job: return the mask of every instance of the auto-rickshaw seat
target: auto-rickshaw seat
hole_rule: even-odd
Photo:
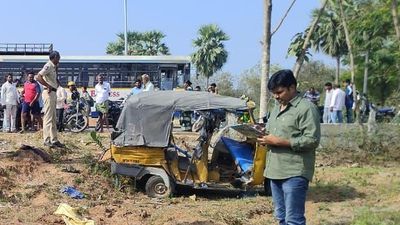
[[[253,152],[253,148],[250,144],[241,142],[225,137],[221,137],[221,139],[224,144],[231,154],[233,159],[234,159],[236,165],[237,165],[243,170],[240,172],[246,173],[251,171],[253,167],[254,159]]]

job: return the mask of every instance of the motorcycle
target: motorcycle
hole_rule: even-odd
[[[119,99],[118,101],[109,101],[109,107],[108,114],[107,118],[109,123],[114,130],[116,130],[116,126],[120,115],[122,110],[124,101],[123,99]],[[95,130],[98,131],[100,130],[100,122],[101,121],[97,120]]]
[[[391,122],[396,115],[396,111],[395,107],[385,107],[379,108],[374,104],[369,102],[367,98],[364,95],[362,98],[362,103],[360,107],[360,111],[361,121],[364,123],[368,121],[370,111],[373,110],[376,112],[375,118],[376,122]]]
[[[65,128],[74,133],[82,132],[83,131],[88,127],[89,121],[88,115],[89,115],[90,108],[87,102],[84,98],[80,98],[77,100],[75,100],[70,103],[68,108],[65,110],[64,115],[64,119]]]

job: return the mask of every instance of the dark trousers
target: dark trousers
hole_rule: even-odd
[[[63,112],[64,114],[64,110],[63,108],[61,109],[56,109],[57,123],[56,122],[57,126],[57,130],[60,132],[64,130],[64,120],[63,122],[64,117]]]

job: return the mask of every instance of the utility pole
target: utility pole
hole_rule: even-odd
[[[128,17],[127,12],[127,0],[124,0],[124,11],[125,23],[124,36],[124,40],[125,48],[124,55],[128,55],[128,49],[127,34],[127,15]]]

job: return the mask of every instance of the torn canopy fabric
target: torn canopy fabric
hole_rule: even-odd
[[[164,147],[168,146],[174,111],[195,111],[217,109],[235,110],[237,109],[242,110],[246,109],[246,101],[241,99],[232,97],[217,95],[206,92],[184,91],[156,91],[152,92],[144,92],[128,97],[126,101],[117,124],[118,133],[113,134],[113,144],[117,146],[137,146]]]

